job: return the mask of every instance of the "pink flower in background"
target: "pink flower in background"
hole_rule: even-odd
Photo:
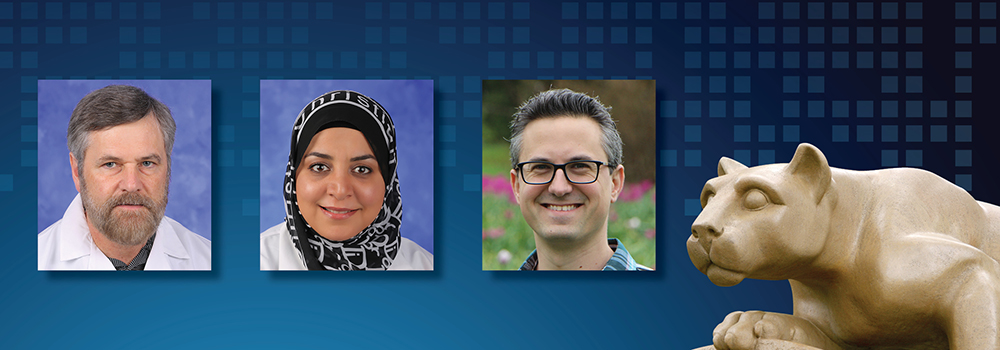
[[[652,229],[647,229],[644,234],[646,238],[650,239],[654,239],[656,235],[656,232],[654,228],[650,228]]]
[[[638,183],[626,183],[622,191],[619,195],[619,200],[628,201],[634,201],[642,199],[644,195],[648,192],[654,187],[654,183],[649,180],[644,180]]]
[[[507,197],[510,202],[516,203],[516,199],[510,186],[509,177],[501,175],[483,175],[482,180],[483,181],[482,188],[483,193],[491,193],[505,197]]]
[[[502,249],[498,252],[497,257],[498,260],[501,265],[505,265],[511,261],[512,257],[512,253],[505,249]]]
[[[483,239],[490,238],[497,238],[502,236],[506,233],[504,228],[492,228],[483,231]]]

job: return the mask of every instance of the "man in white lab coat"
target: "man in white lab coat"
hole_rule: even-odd
[[[69,160],[75,185],[79,193],[66,210],[63,217],[38,235],[38,270],[211,270],[210,241],[192,232],[176,221],[164,216],[169,185],[171,154],[176,126],[168,108],[139,88],[122,85],[111,85],[90,93],[78,103],[71,116],[68,131]]]

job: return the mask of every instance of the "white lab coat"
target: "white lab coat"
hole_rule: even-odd
[[[260,234],[260,270],[307,270],[295,247],[285,223],[279,223]],[[433,270],[433,255],[411,240],[402,236],[399,250],[388,270]]]
[[[79,193],[69,206],[61,219],[38,234],[38,270],[115,270],[114,266],[92,240],[83,209]],[[211,244],[209,240],[189,230],[176,221],[168,217],[163,217],[157,229],[157,233],[144,270],[211,270]]]

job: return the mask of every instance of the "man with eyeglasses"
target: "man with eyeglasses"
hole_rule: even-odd
[[[544,91],[526,101],[514,115],[511,124],[511,185],[523,216],[534,232],[536,249],[525,261],[519,270],[649,270],[635,262],[623,245],[615,238],[608,239],[608,220],[611,204],[616,201],[623,187],[625,175],[622,159],[622,142],[608,108],[588,95],[565,89]]]

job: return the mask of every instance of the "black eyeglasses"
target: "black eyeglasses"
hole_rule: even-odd
[[[599,175],[599,170],[601,165],[607,165],[607,163],[594,160],[580,160],[559,164],[555,164],[550,162],[538,161],[521,162],[516,165],[522,179],[525,183],[535,185],[542,185],[550,183],[555,177],[556,170],[562,169],[566,178],[570,183],[579,184],[587,184],[595,182]]]

